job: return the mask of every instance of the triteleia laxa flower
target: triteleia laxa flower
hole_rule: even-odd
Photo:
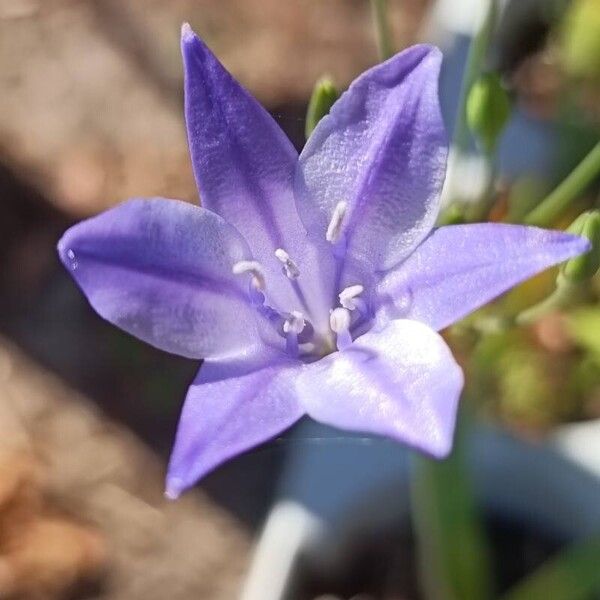
[[[589,249],[586,241],[572,235],[523,226],[492,224],[457,225],[434,229],[445,170],[447,144],[438,101],[439,49],[425,45],[413,46],[356,78],[313,132],[300,156],[275,122],[222,65],[186,24],[181,34],[185,74],[185,111],[191,156],[203,207],[161,198],[133,199],[69,229],[58,244],[60,257],[100,316],[162,350],[205,360],[186,397],[167,476],[167,494],[174,497],[222,462],[279,434],[304,415],[336,427],[387,436],[439,458],[449,453],[463,376],[450,351],[438,332],[531,275]]]

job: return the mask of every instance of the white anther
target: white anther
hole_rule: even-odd
[[[291,315],[284,321],[283,326],[283,330],[285,334],[291,333],[296,335],[300,334],[303,330],[305,326],[305,320],[304,316],[301,312],[297,311],[292,311]]]
[[[357,297],[364,292],[364,288],[361,284],[358,284],[347,287],[339,294],[339,300],[342,307],[351,311],[361,307],[365,303]]]
[[[344,308],[339,308],[339,307],[331,311],[330,316],[330,326],[332,330],[337,334],[344,332],[349,330],[351,319],[350,311]]]
[[[275,249],[275,255],[278,260],[282,263],[283,267],[283,271],[289,279],[296,279],[300,274],[299,270],[295,262],[292,260],[287,252],[281,248]]]
[[[234,264],[232,268],[233,274],[238,275],[248,273],[252,275],[251,282],[255,289],[263,291],[265,288],[265,279],[263,267],[259,262],[255,261],[242,260]]]
[[[341,233],[343,221],[347,211],[347,203],[341,200],[335,207],[332,217],[326,232],[326,240],[332,243],[337,242]]]
[[[350,311],[345,308],[341,308],[337,308],[332,310],[330,314],[330,326],[332,331],[336,333],[336,346],[340,352],[352,344],[352,338],[349,330],[351,322],[351,318]]]

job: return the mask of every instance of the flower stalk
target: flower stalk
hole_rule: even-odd
[[[468,420],[463,410],[459,415],[457,434],[452,454],[445,461],[436,461],[415,455],[414,471],[411,481],[411,511],[413,526],[417,540],[422,589],[426,600],[485,600],[492,597],[492,587],[491,558],[482,520],[473,491],[466,464],[465,434],[468,427]]]
[[[497,0],[490,0],[488,10],[481,27],[471,41],[460,91],[459,106],[452,137],[452,147],[458,151],[463,151],[467,148],[469,131],[467,120],[467,102],[469,94],[478,77],[482,70],[495,27],[498,15]]]
[[[498,9],[497,0],[489,0],[489,7],[482,24],[476,35],[472,38],[461,85],[458,107],[451,142],[451,148],[459,155],[466,151],[469,143],[469,128],[467,110],[468,99],[473,88],[483,69],[498,17]],[[489,180],[484,195],[480,203],[482,205],[475,208],[470,215],[462,214],[461,221],[478,221],[482,214],[489,212],[489,205],[493,190],[493,182]],[[446,225],[451,219],[450,215],[457,215],[465,212],[464,207],[457,208],[457,198],[455,198],[455,191],[450,180],[450,203],[440,215],[437,223]],[[487,159],[491,161],[490,153],[486,153]]]
[[[600,173],[600,143],[599,141],[579,164],[542,202],[525,217],[524,222],[529,225],[542,226],[547,226],[553,223],[586,189]]]

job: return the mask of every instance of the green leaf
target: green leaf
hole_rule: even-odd
[[[464,450],[460,434],[452,454],[445,461],[437,461],[417,456],[412,484],[412,515],[419,556],[421,583],[427,600],[485,600],[492,597],[492,582],[490,553],[483,525],[472,490],[464,462]]]
[[[305,134],[307,139],[323,117],[328,114],[332,106],[338,97],[338,92],[332,80],[328,77],[323,77],[317,81],[313,90],[307,111],[305,130]]]
[[[503,600],[588,600],[596,591],[600,591],[600,536],[596,536],[571,546],[554,558],[550,559],[531,575],[518,584],[500,599]]]
[[[466,114],[468,126],[480,142],[486,152],[491,153],[494,149],[510,115],[511,109],[511,103],[507,93],[502,84],[499,76],[495,73],[486,73],[478,78],[472,86],[468,94],[466,105]]]

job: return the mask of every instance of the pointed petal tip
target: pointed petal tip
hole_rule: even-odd
[[[71,228],[63,233],[63,234],[57,243],[56,248],[59,258],[65,268],[74,270],[77,264],[75,252],[72,248],[72,241]]]
[[[423,448],[422,451],[431,458],[435,460],[444,460],[449,456],[453,447],[453,430],[450,434],[442,439],[440,438],[427,448]]]
[[[185,487],[182,480],[176,477],[167,478],[164,494],[165,498],[169,500],[174,501],[178,499],[184,491]]]
[[[588,252],[592,250],[593,245],[590,240],[584,237],[578,236],[573,236],[574,248],[578,254],[583,254]]]
[[[191,26],[188,22],[184,22],[181,27],[181,38],[182,42],[188,42],[192,40],[197,37],[193,30]]]

